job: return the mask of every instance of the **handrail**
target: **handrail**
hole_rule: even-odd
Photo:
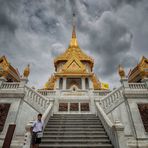
[[[119,148],[119,145],[117,135],[115,126],[110,120],[106,114],[101,107],[99,103],[100,102],[96,102],[96,108],[98,116],[102,123],[102,124],[104,127],[112,143],[115,148]]]
[[[129,88],[132,89],[146,89],[146,87],[145,83],[129,83]]]
[[[1,89],[17,89],[19,87],[20,83],[21,82],[3,82],[0,88]]]
[[[113,91],[112,92],[108,94],[104,97],[100,99],[100,104],[103,109],[104,109],[105,113],[109,114],[107,113],[109,113],[119,105],[123,102],[124,102],[124,99],[122,91],[123,91],[123,86],[122,86],[118,88]]]
[[[39,111],[37,112],[43,113],[47,108],[49,104],[49,100],[45,97],[33,89],[29,87],[26,85],[25,86],[26,97],[24,97],[24,100],[28,103],[34,108],[37,110]]]
[[[25,129],[26,127],[26,133],[25,134],[23,148],[29,148],[31,144],[31,136],[30,129],[32,126],[33,122],[31,121],[26,125]],[[44,124],[43,131],[49,119],[52,114],[53,104],[53,102],[51,102],[43,114],[43,117],[42,117]]]
[[[50,104],[44,113],[42,118],[44,122],[44,127],[43,130],[47,124],[47,123],[49,119],[52,114],[53,102],[50,102]]]
[[[105,96],[111,92],[112,91],[106,90],[94,90],[93,92],[94,96],[103,96],[101,97]]]
[[[37,92],[44,96],[51,96],[55,95],[56,91],[54,90],[37,90]]]

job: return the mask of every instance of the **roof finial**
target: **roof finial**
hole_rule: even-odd
[[[75,26],[76,20],[76,16],[74,12],[73,14],[73,25],[72,38],[76,38]]]
[[[75,13],[73,13],[73,22],[72,26],[73,24],[72,37],[70,43],[70,45],[68,46],[73,47],[78,47],[78,44],[76,35],[75,26],[76,20]]]

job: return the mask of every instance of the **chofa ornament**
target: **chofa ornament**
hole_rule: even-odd
[[[119,75],[121,79],[126,77],[124,68],[122,67],[124,66],[119,65],[118,70]]]
[[[24,68],[23,76],[27,78],[29,76],[30,72],[30,65],[29,63],[25,69]]]

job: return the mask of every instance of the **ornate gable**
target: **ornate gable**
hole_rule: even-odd
[[[0,66],[1,68],[6,70],[8,68],[9,64],[5,56],[1,56],[3,57],[0,57]]]
[[[139,64],[139,66],[141,69],[148,68],[148,59],[143,56]]]
[[[65,63],[65,65],[63,65],[63,67],[60,72],[61,73],[86,73],[86,68],[84,64],[83,66],[83,63],[75,57],[73,55],[72,58]]]
[[[20,81],[20,76],[18,70],[17,70],[10,64],[5,56],[1,56],[3,57],[0,57],[0,78],[2,76],[9,81]]]

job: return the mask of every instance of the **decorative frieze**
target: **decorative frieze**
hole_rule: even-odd
[[[81,111],[90,111],[89,104],[90,103],[81,103],[80,108],[81,106]]]
[[[79,107],[78,103],[70,103],[70,111],[79,111]]]
[[[59,111],[68,111],[68,103],[59,103]]]

